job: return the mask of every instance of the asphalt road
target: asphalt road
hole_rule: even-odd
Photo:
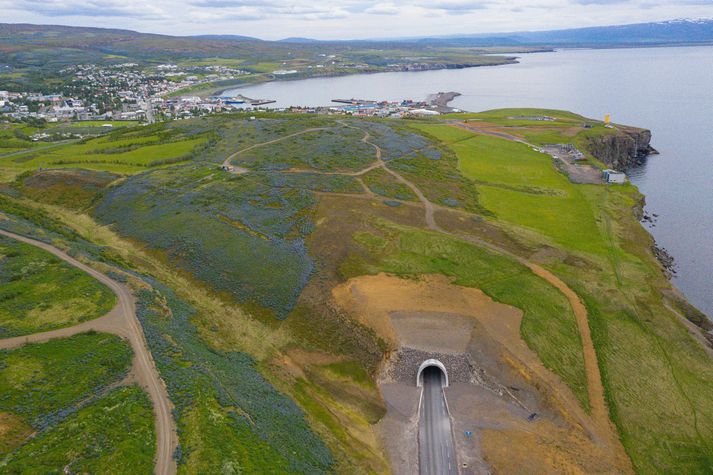
[[[458,470],[450,419],[446,404],[445,396],[442,386],[443,374],[438,368],[426,368],[423,373],[423,389],[419,425],[419,458],[421,475],[458,475]]]

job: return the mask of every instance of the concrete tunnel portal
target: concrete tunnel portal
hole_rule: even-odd
[[[434,370],[440,370],[443,375],[443,382],[442,387],[448,387],[449,385],[448,373],[444,364],[436,359],[427,359],[421,363],[417,373],[417,387],[423,387],[423,374],[425,369],[431,368]]]

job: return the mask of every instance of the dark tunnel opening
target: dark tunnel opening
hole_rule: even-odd
[[[446,381],[444,372],[437,366],[434,365],[425,367],[422,372],[423,384],[426,385],[433,384],[437,384],[441,387],[445,387],[445,381]]]

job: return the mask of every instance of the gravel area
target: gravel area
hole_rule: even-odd
[[[404,347],[399,350],[392,358],[389,366],[386,371],[387,378],[394,381],[415,385],[418,369],[423,361],[433,358],[438,360],[445,365],[448,374],[449,382],[453,382],[472,383],[477,382],[475,368],[467,355],[463,354],[448,354],[423,351]]]

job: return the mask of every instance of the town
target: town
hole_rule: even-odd
[[[63,69],[61,73],[70,76],[71,80],[59,90],[49,93],[0,91],[0,114],[12,119],[39,119],[47,122],[97,120],[136,120],[152,122],[158,117],[167,119],[188,115],[199,115],[201,111],[211,112],[219,103],[213,100],[200,101],[192,100],[167,100],[171,95],[187,88],[217,81],[229,81],[247,73],[242,70],[215,65],[182,67],[172,64],[162,64],[149,70],[142,70],[137,63],[123,63],[109,66],[79,65]]]
[[[271,106],[275,101],[268,99],[252,99],[241,96],[231,97],[215,91],[239,84],[359,72],[392,71],[418,71],[452,66],[424,61],[433,58],[413,57],[404,58],[376,69],[367,63],[355,62],[334,54],[321,53],[309,64],[292,58],[265,65],[253,64],[242,66],[241,61],[217,62],[206,60],[198,60],[177,64],[170,62],[153,65],[126,62],[115,64],[81,64],[69,66],[58,71],[62,79],[50,90],[22,90],[15,87],[0,91],[0,117],[6,120],[31,122],[98,121],[132,120],[150,123],[238,110],[287,109]],[[390,102],[370,100],[336,99],[339,105],[314,108],[289,108],[294,112],[306,112],[362,116],[397,117],[411,114],[424,115],[451,110],[443,105],[454,97],[441,93],[430,96],[424,101],[407,100]]]
[[[62,72],[71,76],[71,81],[59,91],[49,93],[0,91],[0,116],[7,120],[31,122],[96,121],[126,120],[150,123],[167,120],[188,118],[214,113],[271,109],[299,113],[334,114],[383,117],[403,117],[411,115],[436,115],[441,112],[454,110],[445,105],[458,93],[444,93],[432,94],[425,100],[384,101],[353,99],[333,99],[335,106],[274,108],[269,106],[276,101],[269,99],[254,99],[243,96],[211,95],[180,95],[191,88],[220,81],[229,81],[250,73],[243,70],[222,66],[200,66],[180,67],[174,64],[162,64],[148,71],[142,71],[137,63],[123,63],[111,66],[79,65],[66,68]],[[276,70],[273,75],[285,75],[292,71]]]

